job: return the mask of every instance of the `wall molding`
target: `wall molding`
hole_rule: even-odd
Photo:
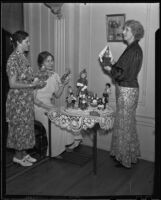
[[[155,128],[155,118],[150,116],[138,115],[136,115],[136,119],[137,125],[139,125],[149,127]]]
[[[42,27],[42,14],[41,10],[42,8],[42,4],[40,4],[39,8],[39,12],[40,26],[40,33],[39,33],[40,35],[39,39],[40,39],[39,43],[40,41],[40,53],[42,50],[42,33],[41,35]]]
[[[65,70],[65,19],[61,18],[62,19],[55,19],[54,27],[55,31],[54,43],[55,59],[55,70],[60,76],[64,74]],[[65,96],[65,91],[61,96],[58,101],[56,101],[58,105],[62,105],[64,104]]]
[[[51,32],[50,26],[51,20],[50,15],[50,11],[48,9],[48,46],[50,53],[51,51],[51,47],[50,43],[51,45],[50,38],[50,30]]]
[[[151,5],[149,4],[147,4],[147,10],[146,21],[146,25],[145,30],[146,30],[144,46],[144,53],[145,51],[144,58],[144,65],[142,66],[143,70],[143,75],[142,79],[143,83],[142,81],[143,90],[141,94],[139,95],[142,95],[142,98],[138,103],[139,106],[145,106],[146,104],[146,95],[147,81],[147,77],[148,73],[147,75],[148,60],[147,57],[148,59],[149,41],[150,23],[150,17]]]

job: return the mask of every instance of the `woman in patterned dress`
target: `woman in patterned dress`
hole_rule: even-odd
[[[116,115],[112,137],[110,155],[118,162],[117,167],[121,167],[123,166],[127,168],[131,168],[131,163],[137,163],[138,159],[140,156],[140,146],[137,134],[136,127],[136,119],[135,119],[137,104],[138,106],[139,90],[139,86],[137,77],[140,71],[142,65],[143,55],[142,49],[138,43],[144,35],[144,29],[140,22],[133,20],[129,20],[125,22],[123,34],[124,41],[127,43],[127,47],[116,63],[112,60],[112,66],[102,66],[114,80],[116,84]]]
[[[38,64],[39,68],[38,77],[41,79],[46,80],[47,83],[45,87],[41,89],[35,90],[35,119],[39,121],[43,124],[45,128],[47,133],[47,138],[48,136],[48,117],[44,113],[48,111],[56,108],[55,102],[54,102],[56,97],[57,100],[62,94],[64,90],[64,89],[70,80],[68,75],[62,83],[60,76],[54,71],[54,56],[50,53],[46,51],[44,51],[38,54]],[[82,138],[80,135],[76,136],[73,135],[69,132],[58,127],[52,123],[51,128],[51,157],[61,158],[60,154],[66,150],[68,151],[72,151],[72,149],[78,146]],[[48,150],[47,153],[47,157],[49,153],[49,151]]]
[[[18,163],[23,166],[31,166],[37,160],[26,153],[26,150],[33,148],[35,144],[34,125],[34,92],[33,94],[35,88],[40,86],[40,81],[33,81],[33,71],[25,54],[25,53],[29,51],[29,45],[30,45],[28,33],[22,31],[18,31],[13,34],[12,39],[13,44],[15,48],[14,49],[7,62],[7,69],[6,69],[9,80],[10,89],[9,90],[6,102],[6,119],[8,123],[8,128],[7,147],[10,148],[15,149],[15,154],[13,158],[13,162]]]

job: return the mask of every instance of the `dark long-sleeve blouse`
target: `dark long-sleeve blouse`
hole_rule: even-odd
[[[143,53],[141,48],[138,43],[138,41],[135,41],[129,45],[125,50],[118,60],[114,65],[112,65],[111,73],[110,74],[113,79],[117,82],[119,86],[128,87],[133,87],[131,88],[139,87],[138,80],[137,76],[140,71],[142,64],[143,57]]]

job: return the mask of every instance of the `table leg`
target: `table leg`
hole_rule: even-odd
[[[99,127],[99,124],[98,123],[94,125],[96,126],[93,127],[93,133],[94,131],[93,138],[93,171],[96,176],[97,170],[97,131]]]
[[[48,130],[49,138],[48,136],[49,140],[48,139],[49,142],[49,157],[51,157],[51,121],[48,117]]]

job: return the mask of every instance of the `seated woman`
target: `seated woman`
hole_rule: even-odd
[[[49,111],[50,110],[56,108],[54,101],[55,98],[59,98],[62,94],[66,85],[67,85],[71,77],[67,76],[63,83],[62,83],[59,75],[55,72],[54,71],[54,56],[50,53],[46,51],[43,52],[41,52],[38,56],[38,64],[39,68],[38,77],[43,80],[47,83],[45,87],[41,89],[35,90],[35,119],[39,121],[43,124],[45,128],[47,133],[47,138],[48,136],[48,118],[45,114],[45,111]],[[61,158],[60,154],[66,150],[72,149],[79,145],[79,143],[81,140],[81,136],[75,136],[71,133],[61,129],[62,128],[58,127],[52,123],[51,126],[51,156]],[[47,150],[47,154],[48,156],[48,152]]]

